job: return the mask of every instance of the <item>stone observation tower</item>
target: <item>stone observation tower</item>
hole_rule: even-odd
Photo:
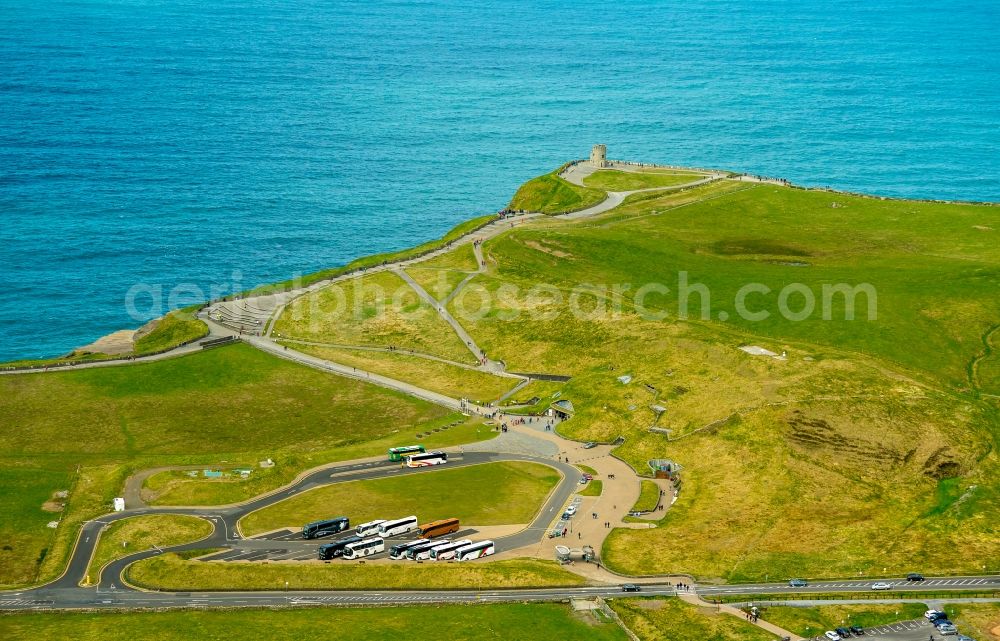
[[[600,168],[604,168],[610,166],[606,158],[606,146],[602,144],[597,144],[593,146],[590,157],[590,163],[593,167]]]

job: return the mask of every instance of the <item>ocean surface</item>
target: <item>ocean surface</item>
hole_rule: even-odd
[[[402,248],[440,235],[459,221],[503,207],[519,183],[605,143],[612,158],[743,170],[818,185],[890,195],[1000,201],[1000,4],[993,2],[921,1],[789,3],[765,0],[719,3],[663,2],[356,2],[183,0],[46,2],[0,0],[0,270],[7,297],[0,304],[0,360],[58,355],[166,310],[172,292],[176,304],[342,264],[360,255]],[[125,302],[130,290],[138,303],[130,315]]]

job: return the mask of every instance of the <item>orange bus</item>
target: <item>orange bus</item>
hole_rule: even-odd
[[[419,538],[429,539],[435,537],[457,532],[460,526],[459,519],[455,518],[449,518],[435,521],[421,525],[418,532]]]

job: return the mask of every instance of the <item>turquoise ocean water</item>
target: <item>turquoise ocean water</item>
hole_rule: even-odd
[[[61,354],[113,330],[140,324],[126,313],[124,297],[132,286],[247,287],[347,262],[358,255],[401,248],[439,235],[464,218],[501,208],[519,183],[605,142],[611,157],[734,169],[784,177],[796,182],[901,196],[1000,201],[1000,5],[989,2],[727,2],[462,2],[100,1],[48,2],[0,0],[0,268],[7,295],[0,306],[0,360]]]

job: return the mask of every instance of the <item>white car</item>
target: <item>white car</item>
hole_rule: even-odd
[[[929,609],[924,613],[924,617],[928,620],[931,620],[938,617],[936,616],[944,613],[933,609]]]
[[[834,631],[827,631],[824,635],[827,640],[831,641],[841,641],[842,637]]]
[[[563,514],[564,517],[569,518],[573,517],[577,511],[577,506],[573,505],[567,507]]]
[[[870,589],[878,591],[891,590],[893,586],[891,583],[883,582],[877,582],[872,585]]]

